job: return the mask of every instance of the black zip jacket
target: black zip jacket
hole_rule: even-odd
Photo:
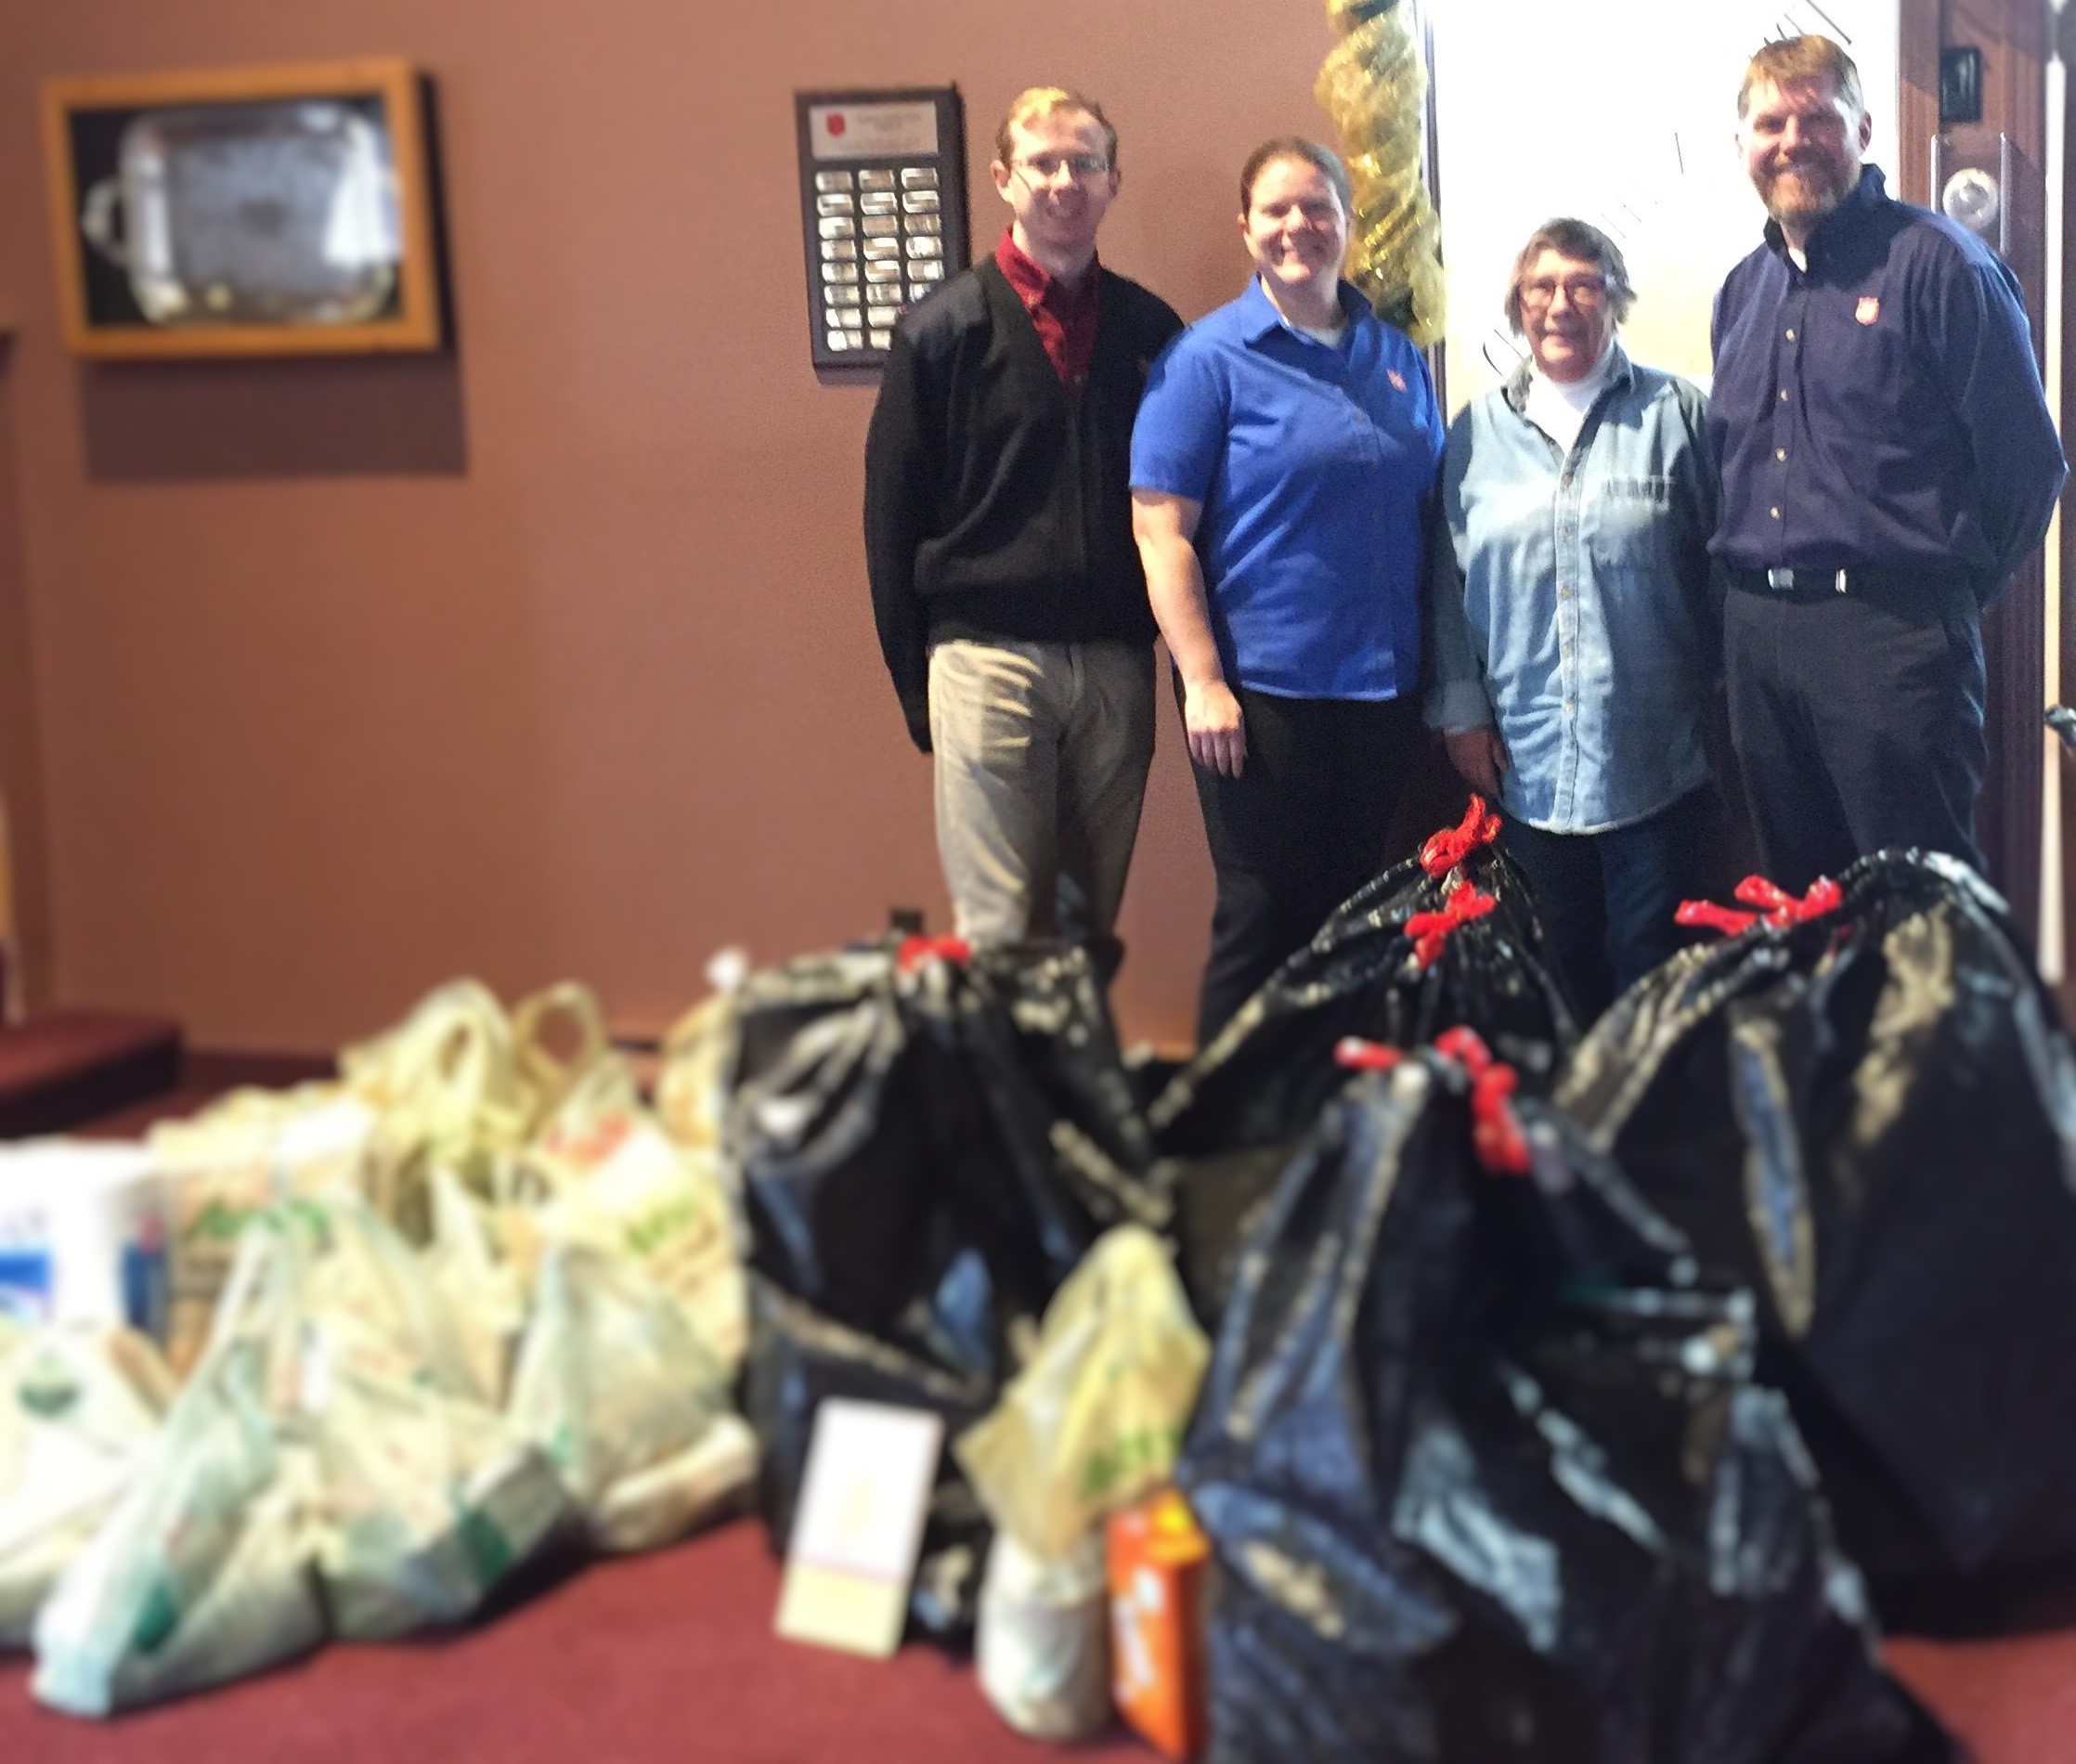
[[[864,514],[867,567],[881,647],[913,737],[928,750],[928,646],[933,639],[967,637],[1057,642],[1152,640],[1156,629],[1131,528],[1128,449],[1139,399],[1152,360],[1183,325],[1170,306],[1131,280],[1101,269],[1096,335],[1088,379],[1078,392],[1062,383],[1020,299],[991,256],[947,284],[899,323],[867,437]]]

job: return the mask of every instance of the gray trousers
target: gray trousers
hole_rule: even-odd
[[[953,639],[933,645],[929,668],[929,705],[939,851],[954,909],[954,934],[979,944],[1045,940],[1108,942],[1116,920],[1138,825],[1154,739],[1153,656],[1151,643],[1133,642],[1071,643]]]

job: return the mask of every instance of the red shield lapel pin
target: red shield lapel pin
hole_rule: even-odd
[[[1871,327],[1878,321],[1880,309],[1880,299],[1874,295],[1864,295],[1859,298],[1855,311],[1856,321],[1862,326]]]

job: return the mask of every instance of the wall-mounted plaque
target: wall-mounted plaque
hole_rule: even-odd
[[[75,354],[119,358],[437,348],[441,316],[428,176],[424,88],[419,75],[403,60],[381,59],[265,69],[57,80],[44,87],[44,115],[54,244],[65,338]]]
[[[899,316],[967,264],[967,238],[963,103],[955,87],[796,94],[811,359],[817,368],[877,367],[884,362]]]

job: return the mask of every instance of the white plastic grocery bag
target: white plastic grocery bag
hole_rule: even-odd
[[[599,1549],[616,1552],[650,1549],[674,1540],[733,1506],[755,1476],[755,1435],[729,1407],[728,1375],[704,1345],[679,1304],[633,1261],[581,1244],[554,1244],[542,1258],[531,1317],[513,1381],[511,1420],[552,1460]]]
[[[377,1206],[414,1243],[423,1243],[430,1230],[429,1176],[435,1167],[451,1168],[480,1192],[490,1187],[489,1166],[524,1145],[538,1114],[538,1096],[524,1067],[511,1020],[493,992],[471,979],[436,988],[391,1031],[341,1051],[340,1065],[345,1087],[380,1117],[371,1177]]]
[[[370,1107],[331,1085],[309,1084],[284,1091],[240,1089],[189,1120],[161,1122],[148,1138],[164,1196],[170,1308],[166,1339],[169,1360],[181,1372],[192,1365],[206,1341],[245,1225],[276,1202],[341,1192],[369,1193],[378,1122]]]
[[[1103,1235],[1056,1294],[1044,1317],[1036,1353],[991,1413],[958,1437],[954,1448],[989,1515],[1033,1554],[1049,1561],[1061,1558],[1085,1539],[1102,1518],[1168,1480],[1209,1358],[1209,1342],[1195,1320],[1164,1246],[1144,1227],[1124,1225]]]
[[[35,1614],[61,1572],[99,1527],[149,1454],[174,1394],[171,1375],[151,1341],[132,1331],[86,1327],[16,1328],[0,1318],[0,1647],[27,1647]]]
[[[1033,1556],[1006,1533],[997,1533],[990,1550],[980,1598],[976,1642],[978,1676],[989,1702],[1012,1728],[1033,1738],[1065,1742],[1092,1737],[1112,1722],[1106,1565],[1102,1535],[1092,1534],[1056,1562]]]
[[[221,1324],[140,1469],[104,1524],[62,1574],[36,1620],[33,1695],[67,1713],[99,1717],[244,1676],[318,1646],[327,1628],[313,1567],[317,1489],[311,1455],[280,1433],[296,1270],[285,1231],[255,1227],[245,1234],[225,1298]]]
[[[638,1105],[619,1109],[557,1117],[560,1122],[583,1122],[564,1137],[547,1134],[526,1160],[553,1188],[553,1200],[535,1214],[515,1220],[520,1244],[581,1243],[636,1262],[681,1305],[707,1349],[732,1375],[746,1342],[746,1293],[729,1198],[716,1173],[714,1153],[675,1144]]]

